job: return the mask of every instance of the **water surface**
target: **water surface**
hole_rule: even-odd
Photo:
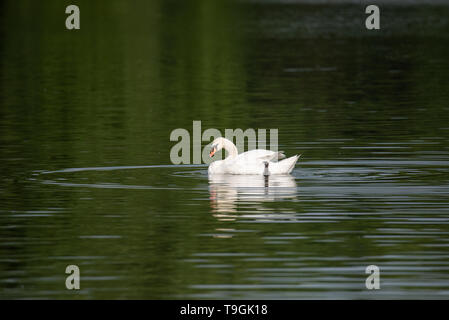
[[[3,1],[0,12],[0,298],[137,299],[225,298],[278,299],[332,299],[425,298],[447,299],[449,292],[449,89],[448,5],[440,4],[417,5],[408,3],[382,6],[382,30],[373,32],[364,29],[364,7],[357,3],[332,5],[250,1],[230,4],[202,0],[193,5],[163,1],[127,3],[120,1],[79,1],[82,19],[80,31],[64,30],[65,11],[57,1]],[[264,178],[220,177],[209,180],[206,165],[173,165],[170,161],[170,132],[178,127],[192,131],[192,120],[202,120],[202,128],[279,128],[279,148],[288,155],[303,154],[291,176]],[[81,291],[70,291],[65,288],[65,268],[72,263],[81,269]],[[365,267],[374,264],[381,268],[381,290],[365,289]]]

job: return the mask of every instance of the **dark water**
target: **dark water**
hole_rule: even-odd
[[[367,298],[447,298],[449,293],[449,58],[449,6],[442,4],[381,5],[381,31],[369,31],[364,28],[364,6],[357,4],[322,5],[258,2],[227,4],[216,1],[198,1],[192,4],[163,1],[77,1],[81,11],[81,31],[65,30],[65,6],[59,1],[3,1],[0,12],[0,298],[137,298],[141,299],[218,298]],[[208,181],[206,165],[173,165],[170,161],[170,132],[178,127],[192,131],[192,120],[202,120],[202,128],[279,128],[279,150],[303,156],[290,177],[271,178],[268,186],[259,178],[230,177]],[[66,265],[77,264],[81,271],[81,291],[65,289]],[[381,290],[365,289],[365,268],[373,263],[381,269]]]

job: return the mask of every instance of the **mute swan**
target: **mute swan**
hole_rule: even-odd
[[[252,150],[239,154],[236,146],[229,140],[222,137],[218,137],[212,142],[209,156],[212,157],[219,150],[224,149],[229,153],[225,160],[218,160],[210,164],[208,170],[208,174],[254,174],[267,176],[273,174],[289,174],[293,169],[299,157],[299,154],[286,159],[285,156],[282,152],[277,152],[261,149]],[[285,159],[281,161],[276,160]]]

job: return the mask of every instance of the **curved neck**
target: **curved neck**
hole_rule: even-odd
[[[229,154],[227,158],[232,157],[236,157],[238,154],[238,150],[237,148],[230,140],[223,138],[223,149],[225,149],[228,153]]]

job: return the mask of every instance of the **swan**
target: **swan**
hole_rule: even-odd
[[[217,137],[211,144],[211,148],[209,156],[213,157],[216,152],[224,148],[228,152],[228,156],[223,160],[218,160],[210,163],[208,170],[209,175],[214,174],[236,174],[241,175],[245,174],[254,175],[262,175],[267,176],[275,174],[289,174],[293,169],[300,155],[296,155],[289,158],[285,159],[285,155],[281,152],[259,149],[249,151],[239,154],[237,148],[232,141],[222,137]]]

